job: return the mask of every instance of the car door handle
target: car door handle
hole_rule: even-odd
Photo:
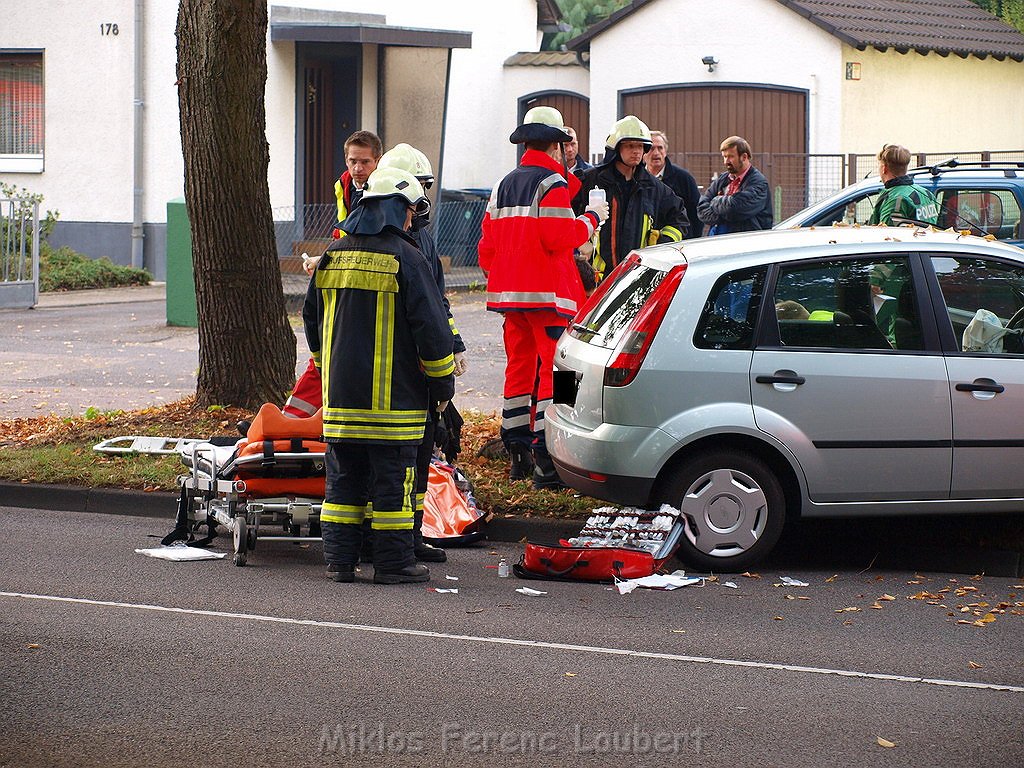
[[[955,386],[956,391],[965,392],[978,392],[1001,393],[1005,391],[1005,387],[995,382],[987,383],[981,383],[977,381],[972,383],[957,383]]]
[[[755,378],[756,383],[767,384],[782,384],[801,385],[805,383],[805,378],[796,374],[794,371],[786,370],[780,370],[771,375],[760,375]]]

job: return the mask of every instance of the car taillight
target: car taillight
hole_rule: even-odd
[[[640,262],[640,254],[633,251],[621,262],[600,282],[595,290],[580,307],[575,317],[576,321],[583,318],[600,302],[619,276],[623,273],[631,269]]]
[[[685,263],[674,267],[668,272],[633,319],[616,348],[611,363],[605,368],[604,379],[605,386],[614,387],[626,386],[635,378],[661,324],[670,303],[681,282],[686,268]]]

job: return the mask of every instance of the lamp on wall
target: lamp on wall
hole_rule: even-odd
[[[708,66],[708,72],[714,72],[716,66],[719,62],[714,56],[709,55],[702,57],[702,64]]]

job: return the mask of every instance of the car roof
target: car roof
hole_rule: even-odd
[[[836,225],[761,231],[692,239],[650,247],[641,251],[646,263],[659,263],[666,267],[683,262],[697,266],[704,262],[733,260],[740,264],[759,264],[768,261],[783,261],[824,256],[830,248],[839,256],[855,253],[896,251],[905,252],[912,241],[914,248],[923,250],[972,251],[994,256],[1002,256],[1024,262],[1024,251],[1013,246],[980,237],[927,227],[850,226]]]

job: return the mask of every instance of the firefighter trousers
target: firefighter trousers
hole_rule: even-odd
[[[504,379],[501,437],[506,446],[522,445],[546,456],[544,411],[552,403],[552,375],[556,344],[566,326],[566,320],[551,310],[536,311],[513,311],[504,313],[503,338],[507,360]]]
[[[393,446],[351,442],[328,442],[325,456],[326,472],[326,493],[320,516],[325,560],[330,565],[355,565],[359,556],[363,535],[363,520],[372,508],[373,555],[375,570],[396,571],[414,564],[413,533],[414,514],[411,502],[414,492],[417,446],[406,444]]]

